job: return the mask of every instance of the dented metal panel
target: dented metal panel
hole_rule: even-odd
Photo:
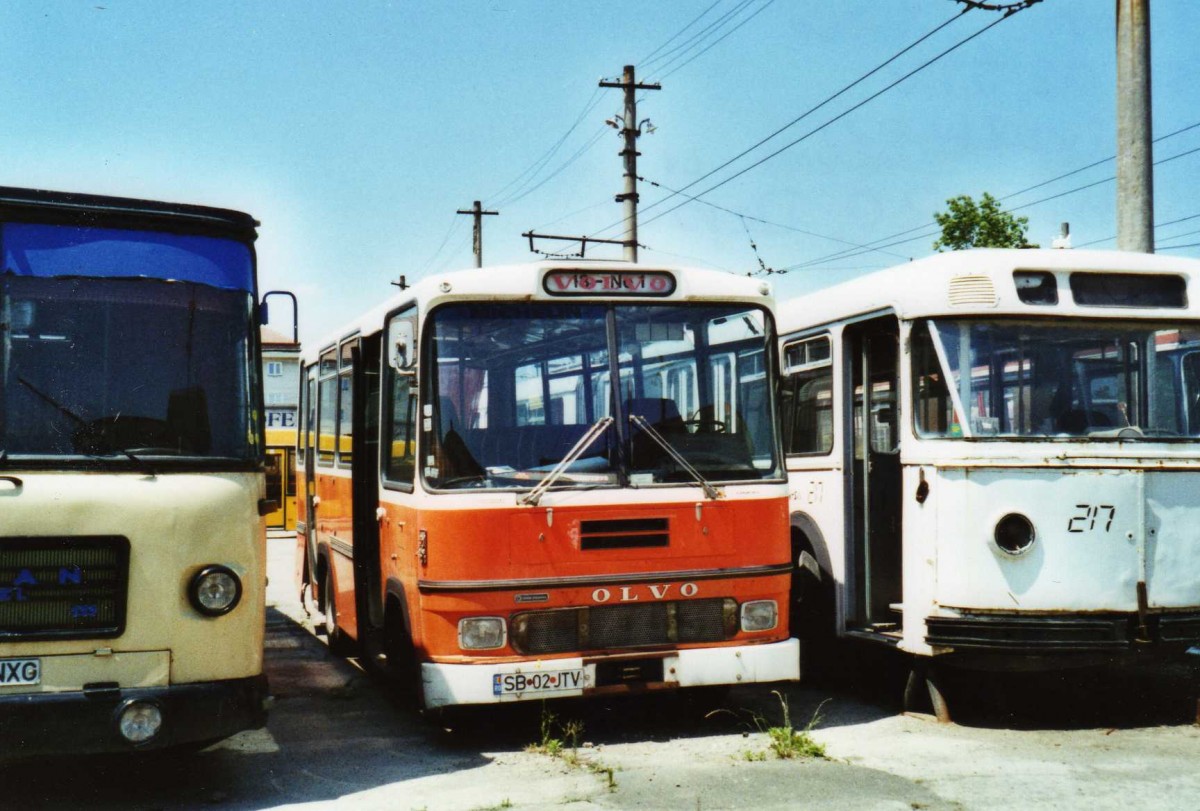
[[[1177,471],[1146,471],[1145,476],[1146,510],[1146,559],[1149,607],[1171,609],[1200,606],[1200,477],[1200,473]]]
[[[936,603],[943,607],[1005,611],[1137,611],[1137,583],[1140,577],[1139,549],[1145,538],[1142,523],[1142,470],[984,469],[953,468],[940,470],[933,489],[939,493]],[[1026,515],[1035,527],[1035,543],[1022,554],[1011,554],[998,547],[993,537],[997,521],[1011,512]]]

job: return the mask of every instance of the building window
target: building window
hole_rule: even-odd
[[[266,364],[266,374],[270,377],[279,377],[283,375],[283,366],[282,362],[276,361],[268,361]]]

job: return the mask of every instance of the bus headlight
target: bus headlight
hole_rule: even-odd
[[[778,612],[776,600],[760,600],[746,602],[741,605],[740,616],[741,631],[763,631],[770,630],[776,627],[778,620]]]
[[[1036,539],[1035,529],[1030,519],[1020,513],[1011,513],[1002,517],[997,524],[994,531],[994,542],[1005,553],[1011,555],[1019,555],[1029,550]]]
[[[144,743],[157,735],[162,726],[163,718],[161,710],[157,705],[148,701],[134,700],[126,703],[119,712],[118,719],[118,729],[123,738],[131,743],[137,744]]]
[[[198,612],[207,616],[219,616],[230,612],[239,603],[242,592],[242,584],[237,575],[227,567],[219,565],[210,565],[203,568],[192,578],[189,589],[189,597],[192,605]]]
[[[464,650],[471,650],[494,649],[504,647],[506,643],[506,625],[504,619],[499,617],[475,617],[460,620],[458,626],[458,639],[460,648]]]

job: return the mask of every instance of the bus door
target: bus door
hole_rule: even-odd
[[[266,488],[265,495],[267,500],[272,501],[278,506],[264,517],[268,528],[286,528],[286,500],[284,496],[286,480],[288,473],[286,448],[280,447],[268,447],[265,454],[265,474]]]
[[[845,401],[853,403],[847,434],[853,438],[850,463],[846,466],[851,478],[848,509],[852,512],[853,539],[848,549],[847,571],[852,573],[846,602],[847,624],[853,629],[890,633],[899,631],[901,592],[901,475],[898,429],[898,322],[892,317],[851,326],[845,331],[847,374],[850,390]]]
[[[317,509],[316,494],[316,478],[315,461],[316,457],[315,436],[317,413],[317,387],[318,365],[314,363],[306,369],[303,399],[303,428],[301,440],[303,444],[304,490],[302,495],[304,507],[304,541],[306,549],[305,567],[300,584],[315,584],[317,559],[316,534]]]
[[[365,653],[369,653],[377,631],[383,628],[383,612],[379,544],[379,468],[381,333],[361,338],[353,352],[353,402],[355,406],[352,419],[352,486],[351,501],[356,611],[358,622],[358,640]]]

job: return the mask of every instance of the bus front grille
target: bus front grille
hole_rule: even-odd
[[[129,550],[129,540],[120,536],[0,537],[0,640],[95,638],[115,637],[123,633],[125,622]]]
[[[511,618],[511,644],[521,654],[537,654],[637,648],[688,643],[721,641],[733,637],[738,630],[738,606],[735,600],[728,598],[708,599],[558,609],[520,613]]]

